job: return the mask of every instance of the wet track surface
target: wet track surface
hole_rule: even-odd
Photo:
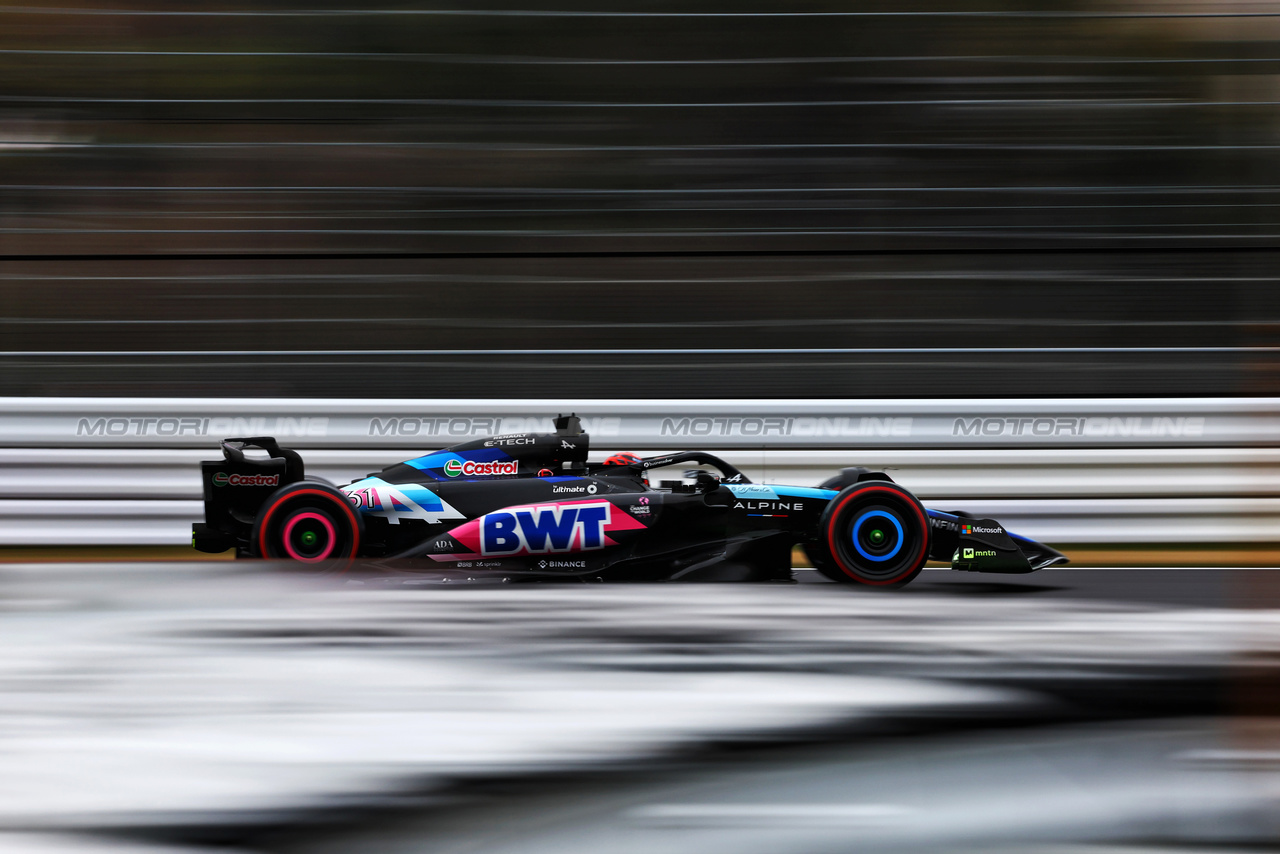
[[[1064,599],[1161,606],[1280,609],[1280,569],[1251,567],[1109,568],[1056,567],[1024,575],[1007,575],[959,572],[948,569],[927,568],[909,586],[893,592],[843,587],[832,582],[813,569],[793,569],[794,581],[802,585],[826,585],[834,595],[938,596],[989,599],[996,603],[1007,598]],[[404,588],[443,586],[481,587],[505,584],[502,574],[478,576],[471,571],[441,571],[416,567],[400,567],[386,572],[375,564],[353,573],[352,580],[375,587]],[[564,586],[575,587],[579,582],[568,580]],[[562,586],[542,580],[539,585]]]
[[[1052,570],[1013,580],[930,571],[902,593],[875,593],[827,583],[740,585],[515,585],[357,572],[342,578],[306,578],[261,563],[12,565],[0,569],[0,763],[0,851],[206,850],[279,852],[400,851],[773,851],[902,850],[1152,850],[1275,846],[1280,770],[1280,610],[1275,609],[1280,570]]]
[[[927,570],[903,592],[912,595],[934,594],[999,599],[1007,597],[1063,598],[1120,603],[1141,603],[1160,606],[1280,609],[1280,570],[1259,568],[1078,568],[1065,567],[1049,569],[1023,576],[1003,576],[942,570]],[[800,581],[820,581],[816,573],[796,572]]]

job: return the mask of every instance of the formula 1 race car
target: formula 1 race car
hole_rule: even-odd
[[[223,459],[201,463],[206,522],[193,525],[193,547],[206,553],[236,549],[237,555],[331,565],[356,558],[417,559],[433,566],[534,577],[591,580],[790,580],[792,548],[799,544],[822,575],[840,582],[896,588],[912,580],[929,559],[950,561],[955,570],[1021,574],[1068,561],[1059,551],[1008,532],[996,521],[925,509],[914,496],[883,473],[851,468],[818,488],[751,483],[736,467],[709,453],[687,451],[646,458],[621,453],[599,463],[587,463],[589,439],[576,416],[560,416],[552,434],[520,433],[475,440],[397,464],[340,488],[305,476],[302,456],[265,437],[223,440]],[[685,471],[686,480],[649,481],[650,471],[689,465],[714,468]]]

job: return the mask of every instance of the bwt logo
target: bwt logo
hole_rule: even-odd
[[[605,546],[604,530],[611,520],[611,504],[606,501],[588,503],[540,506],[527,509],[490,513],[483,517],[481,524],[481,552],[483,556],[498,555],[531,554],[599,549]]]

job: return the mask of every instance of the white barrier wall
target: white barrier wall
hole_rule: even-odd
[[[199,447],[229,435],[274,435],[300,448],[434,448],[490,434],[549,430],[555,414],[577,412],[598,447],[828,448],[1119,447],[1224,447],[1273,444],[1280,433],[1280,407],[1275,399],[853,400],[509,400],[305,400],[0,398],[0,447]]]
[[[297,401],[162,399],[10,399],[0,399],[0,545],[189,543],[189,524],[201,517],[198,461],[218,456],[217,439],[233,435],[273,435],[303,452],[310,472],[342,484],[405,457],[490,433],[551,429],[550,419],[559,412],[578,412],[592,435],[593,449],[651,451],[685,448],[711,449],[739,465],[753,480],[813,485],[850,464],[885,470],[933,506],[994,516],[1018,532],[1053,543],[1280,543],[1280,399],[934,401]]]

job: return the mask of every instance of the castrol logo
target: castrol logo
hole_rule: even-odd
[[[215,486],[277,486],[279,482],[279,474],[270,475],[258,474],[252,475],[230,474],[223,472],[217,472],[212,476],[212,481]]]
[[[448,477],[469,476],[518,475],[518,461],[505,461],[481,462],[450,460],[445,463],[443,470]]]

